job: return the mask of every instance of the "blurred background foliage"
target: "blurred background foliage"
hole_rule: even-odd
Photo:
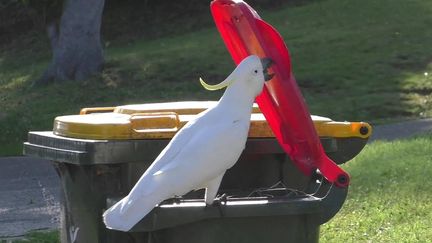
[[[68,82],[37,88],[31,88],[32,81],[40,77],[51,61],[51,52],[45,26],[55,21],[59,21],[64,2],[59,0],[0,0],[0,135],[0,155],[15,155],[21,153],[21,145],[29,130],[51,130],[54,117],[66,114],[77,114],[82,107],[111,106],[138,103],[190,100],[216,100],[222,93],[204,91],[197,81],[199,76],[211,82],[222,80],[233,68],[233,63],[213,23],[209,8],[210,0],[180,0],[176,1],[160,0],[106,0],[102,24],[102,35],[106,62],[102,73],[82,82]],[[373,124],[402,120],[432,117],[432,27],[432,1],[428,0],[286,0],[246,0],[262,17],[279,31],[289,48],[295,77],[312,114],[326,116],[336,120],[367,121]]]
[[[198,0],[179,0],[175,1],[165,0],[106,0],[102,24],[102,33],[105,41],[117,41],[121,42],[128,41],[138,38],[156,38],[167,35],[173,35],[202,28],[213,24],[209,10],[209,5],[210,1]],[[0,45],[4,46],[22,37],[45,35],[46,26],[54,22],[59,22],[61,15],[64,1],[60,0],[0,0]],[[267,9],[276,8],[287,3],[283,0],[252,0],[247,2],[259,9]],[[317,0],[292,0],[287,4],[300,5]],[[182,28],[172,28],[173,23]]]

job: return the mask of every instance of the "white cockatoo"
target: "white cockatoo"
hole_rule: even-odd
[[[271,60],[267,58],[261,59],[255,55],[251,55],[243,60],[231,74],[222,82],[216,85],[208,85],[200,78],[201,83],[207,90],[215,90],[228,87],[216,105],[197,115],[195,119],[188,122],[172,139],[138,181],[129,194],[106,211],[103,215],[103,219],[107,228],[123,231],[128,231],[154,208],[158,204],[165,200],[176,196],[180,196],[197,189],[206,188],[205,197],[205,202],[208,206],[213,203],[225,171],[235,164],[244,149],[248,134],[253,103],[255,98],[262,90],[265,80],[271,79],[272,75],[268,74],[267,69],[271,64]]]

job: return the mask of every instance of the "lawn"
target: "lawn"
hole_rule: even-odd
[[[432,46],[429,42],[432,38],[432,2],[424,0],[383,0],[379,1],[369,0],[360,1],[350,0],[325,0],[295,7],[291,6],[261,12],[262,17],[277,28],[283,36],[292,54],[293,70],[312,113],[330,117],[336,120],[361,120],[374,123],[390,120],[432,116]],[[113,106],[122,104],[161,101],[192,100],[206,100],[217,99],[221,93],[207,92],[200,87],[198,80],[200,76],[212,83],[223,79],[234,67],[215,27],[208,27],[192,32],[150,40],[142,38],[126,44],[106,43],[106,67],[101,75],[82,82],[69,82],[34,88],[30,87],[32,81],[39,77],[49,63],[50,55],[47,42],[35,37],[19,40],[13,45],[0,48],[0,145],[0,156],[21,154],[21,146],[28,130],[51,130],[53,118],[59,115],[77,113],[81,107],[96,106]]]
[[[375,142],[367,146],[362,153],[344,167],[351,175],[352,179],[347,200],[342,209],[335,218],[321,228],[321,242],[429,242],[432,238],[432,204],[430,195],[432,183],[428,178],[432,173],[432,134],[412,139],[393,142]]]
[[[28,234],[21,239],[13,240],[0,240],[0,243],[50,243],[56,243],[60,242],[59,237],[59,232],[57,231],[52,231],[44,232],[46,231],[42,231],[38,232],[32,232]]]

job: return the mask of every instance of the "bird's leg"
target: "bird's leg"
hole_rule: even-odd
[[[206,187],[205,198],[204,198],[206,205],[212,205],[217,194],[221,181],[223,177],[224,173],[216,177],[207,183]]]
[[[221,217],[224,217],[224,211],[222,207],[222,203],[223,201],[226,205],[227,196],[228,195],[224,193],[218,197],[214,199],[213,203],[210,205],[217,208],[219,212]]]
[[[212,205],[215,206],[221,206],[223,201],[225,204],[227,201],[228,196],[226,195],[228,194],[224,193],[218,197],[215,198]]]

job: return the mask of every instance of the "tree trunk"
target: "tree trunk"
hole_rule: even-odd
[[[39,85],[46,84],[50,82],[58,82],[68,80],[83,80],[94,74],[101,72],[104,61],[103,52],[100,35],[102,14],[105,0],[66,0],[59,27],[54,24],[48,27],[48,34],[50,38],[53,54],[52,62],[41,78],[35,81],[34,85]]]

